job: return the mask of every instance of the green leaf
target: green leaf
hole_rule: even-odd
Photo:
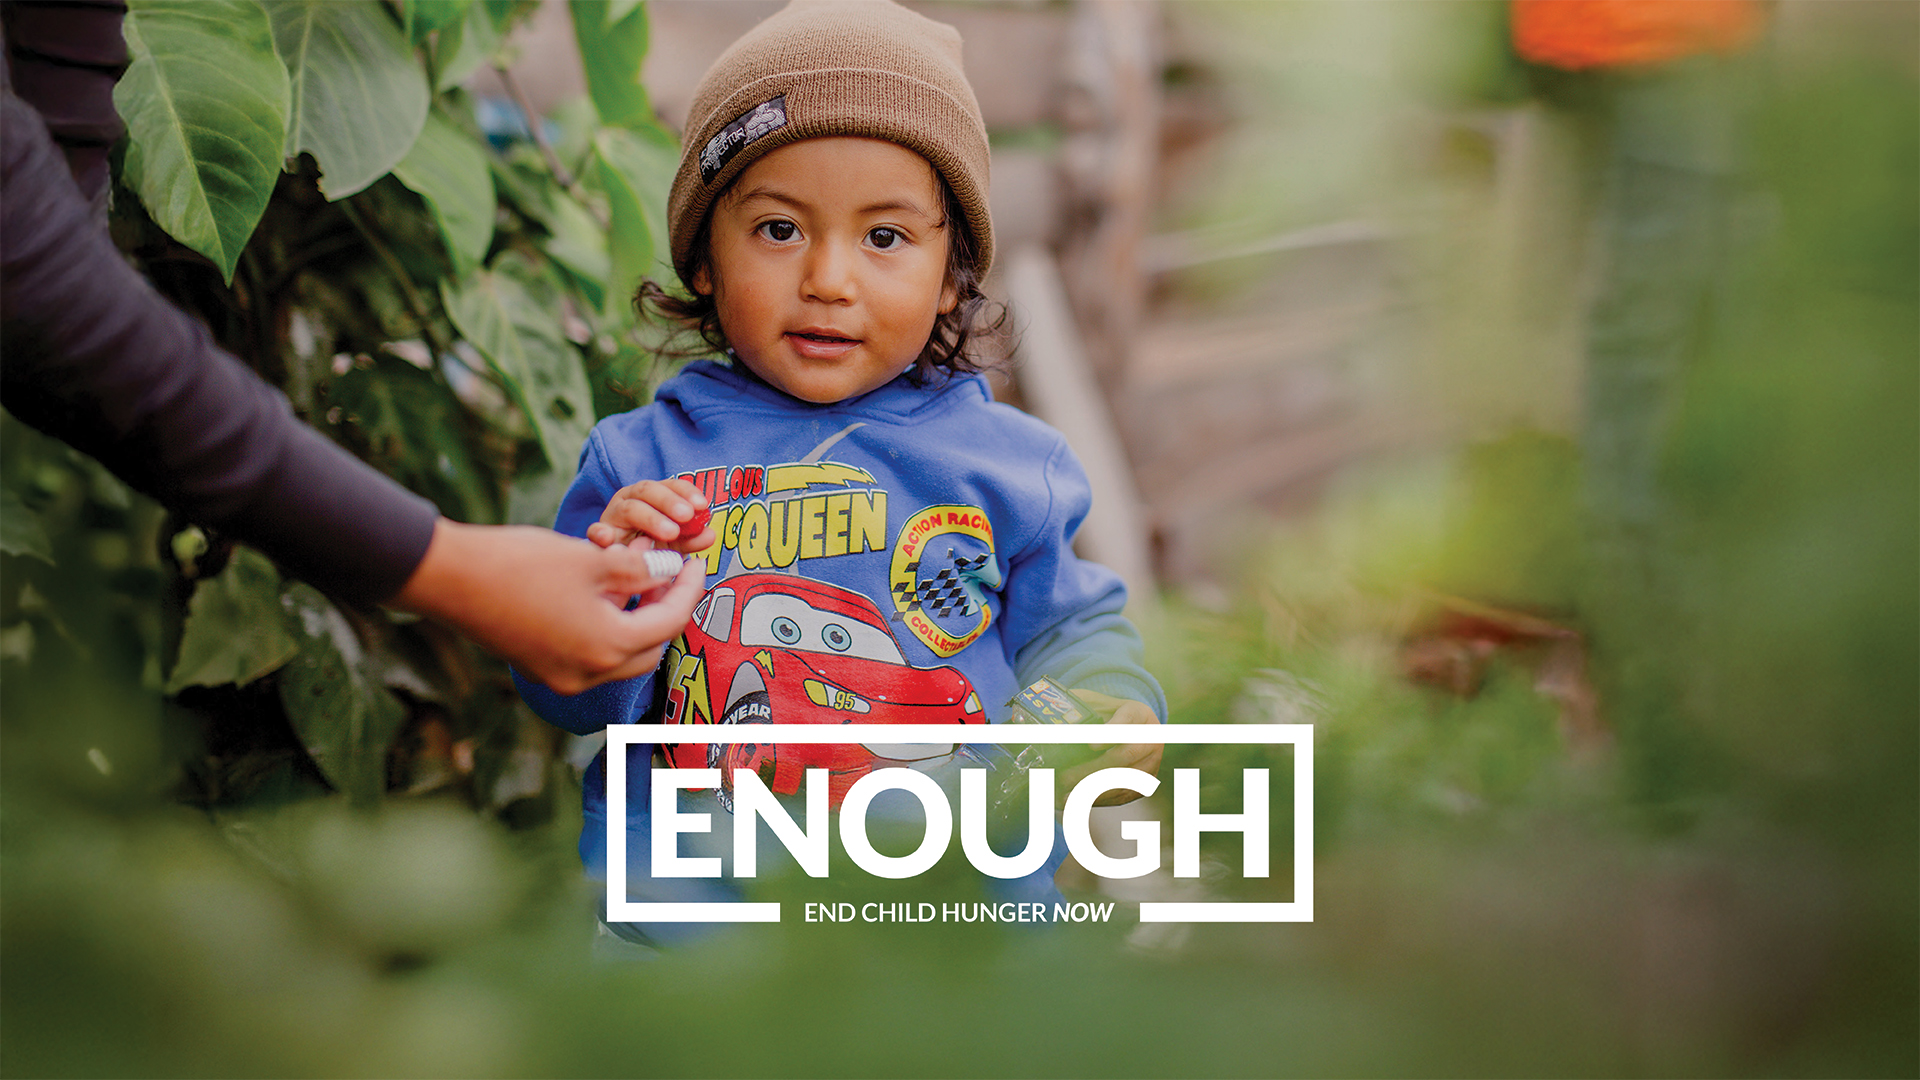
[[[357,367],[332,381],[323,404],[339,408],[349,421],[347,442],[374,466],[411,489],[430,498],[444,515],[465,522],[488,523],[496,521],[501,508],[497,481],[471,447],[469,433],[476,424],[473,415],[446,384],[431,373],[402,360],[381,355],[370,369]]]
[[[590,101],[585,96],[574,96],[549,108],[544,115],[550,126],[546,129],[551,147],[560,162],[578,176],[590,166],[587,161],[593,136],[601,127],[598,115]]]
[[[678,150],[662,140],[615,127],[596,133],[592,163],[596,179],[608,195],[610,214],[610,267],[605,312],[608,318],[630,321],[628,301],[642,276],[672,275],[667,264],[666,200],[678,162]]]
[[[551,468],[569,479],[576,468],[579,452],[593,423],[592,400],[583,365],[574,349],[565,340],[557,321],[558,294],[536,300],[525,283],[497,267],[457,283],[442,281],[441,286],[445,307],[457,330],[485,356],[532,424]]]
[[[589,211],[569,195],[556,193],[549,205],[549,213],[545,220],[551,234],[543,248],[550,257],[577,275],[593,289],[596,303],[604,294],[610,268],[607,232]]]
[[[485,8],[494,25],[503,33],[510,32],[513,27],[528,20],[543,0],[481,0],[480,6]]]
[[[489,161],[499,202],[544,225],[549,214],[553,191],[558,190],[557,184],[552,183],[552,176],[542,165],[536,168],[531,165],[532,155],[524,153],[524,147],[512,147],[505,154],[493,156]]]
[[[418,44],[422,42],[433,32],[460,21],[466,14],[474,0],[402,0],[402,11],[405,29],[411,42]]]
[[[494,228],[495,194],[486,154],[480,143],[436,111],[430,112],[414,146],[393,170],[397,178],[427,202],[449,252],[462,273],[482,262],[490,245]]]
[[[405,36],[378,4],[370,2],[341,3],[334,0],[272,0],[270,7],[274,40],[290,76],[291,100],[285,143],[289,155],[310,151],[322,172],[320,187],[330,201],[351,195],[392,170],[414,145],[425,121],[430,97],[427,81]]]
[[[443,92],[462,83],[500,48],[504,35],[485,5],[476,3],[467,8],[462,19],[446,26],[439,34],[434,48],[434,91]]]
[[[550,527],[554,522],[561,503],[572,479],[572,470],[558,470],[539,468],[523,471],[514,478],[509,488],[505,523],[535,525]]]
[[[644,9],[635,7],[616,23],[607,21],[611,12],[598,0],[572,0],[571,13],[589,94],[604,124],[634,126],[654,123],[654,112],[639,76],[648,46],[648,27]]]
[[[275,50],[269,20],[254,0],[213,0],[189,5],[133,0],[123,25],[131,63],[114,91],[114,102],[129,132],[122,174],[157,224],[182,243],[212,260],[230,283],[239,256],[271,196],[282,162],[289,93],[288,74]]]
[[[38,514],[27,506],[11,489],[0,488],[0,553],[36,557],[52,566],[55,562],[50,542]]]
[[[173,694],[187,687],[250,683],[284,665],[299,649],[285,628],[279,598],[281,579],[275,567],[263,556],[248,548],[236,547],[226,568],[219,574],[198,584],[190,601],[177,662],[165,690]]]
[[[297,641],[297,653],[282,669],[277,688],[292,727],[328,781],[355,802],[377,801],[385,791],[388,751],[406,716],[405,708],[375,675],[355,630],[342,613],[318,591],[300,582],[288,588],[282,602]]]

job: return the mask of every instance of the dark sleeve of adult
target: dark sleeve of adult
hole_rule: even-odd
[[[9,92],[0,92],[0,400],[15,417],[94,456],[123,480],[187,516],[261,550],[293,574],[338,597],[355,602],[385,601],[400,589],[426,552],[437,515],[431,503],[403,489],[294,417],[286,398],[212,343],[204,326],[167,302],[126,262],[94,219],[37,112]]]
[[[124,0],[61,0],[57,3],[24,3],[17,0],[0,0],[0,21],[7,47],[0,59],[0,83],[37,111],[67,162],[82,195],[97,215],[104,212],[110,177],[109,152],[124,130],[112,100],[113,89],[129,61],[121,23],[127,10]]]

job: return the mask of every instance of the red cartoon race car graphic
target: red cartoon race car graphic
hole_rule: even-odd
[[[782,573],[748,573],[728,578],[708,591],[683,634],[669,649],[662,669],[667,678],[663,721],[670,723],[986,723],[986,718],[970,681],[954,667],[917,668],[909,666],[882,613],[870,598],[835,585]],[[795,745],[744,742],[721,745],[673,744],[665,752],[674,768],[723,768],[723,802],[729,802],[732,769],[752,769],[775,793],[796,793],[807,768],[829,769],[830,802],[836,807],[854,781],[876,768],[927,763],[954,754],[957,741],[939,745],[867,743]]]

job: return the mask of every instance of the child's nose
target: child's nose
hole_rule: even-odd
[[[853,254],[839,244],[829,242],[813,245],[808,253],[805,276],[801,286],[807,299],[828,303],[850,303],[855,297],[855,260]]]

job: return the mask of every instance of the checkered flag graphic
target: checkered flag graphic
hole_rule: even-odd
[[[951,615],[966,616],[975,612],[974,600],[967,588],[967,579],[989,561],[992,553],[984,553],[972,559],[953,557],[951,566],[940,570],[930,579],[919,578],[921,563],[910,564],[905,568],[915,576],[913,584],[895,584],[894,591],[905,604],[907,611],[929,609],[941,617]]]

